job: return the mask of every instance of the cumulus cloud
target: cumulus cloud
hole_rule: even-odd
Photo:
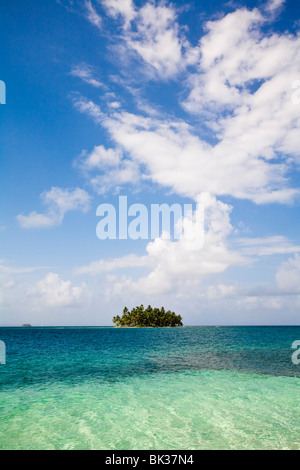
[[[55,212],[49,212],[49,214],[40,214],[35,211],[31,211],[29,215],[20,214],[16,216],[16,218],[22,228],[45,228],[60,224],[62,220],[59,214]]]
[[[121,107],[121,103],[117,101],[113,101],[107,104],[109,105],[109,106],[114,109],[117,109]]]
[[[146,170],[146,174],[140,173],[140,177],[147,177],[181,195],[195,198],[200,192],[209,192],[217,196],[229,195],[241,199],[248,199],[258,204],[275,202],[292,203],[299,195],[299,189],[291,186],[287,176],[291,167],[299,162],[300,156],[299,146],[300,122],[298,107],[293,102],[293,84],[298,78],[300,66],[300,36],[284,33],[263,33],[262,29],[270,19],[262,10],[241,8],[219,19],[207,22],[205,33],[194,48],[181,39],[176,12],[172,6],[147,3],[141,8],[134,7],[132,2],[118,2],[108,0],[104,3],[110,16],[125,18],[123,36],[128,50],[134,49],[146,63],[151,64],[161,79],[176,75],[181,66],[185,69],[186,79],[182,84],[187,93],[180,103],[191,115],[199,117],[206,126],[209,138],[199,128],[173,118],[155,119],[154,115],[148,119],[133,113],[112,111],[109,116],[104,114],[96,103],[81,97],[75,99],[74,104],[79,111],[87,114],[108,130],[117,147],[126,152],[131,161],[121,174],[123,181],[137,180],[138,172],[133,170],[133,162]],[[192,58],[188,61],[183,58],[183,44]],[[283,2],[274,0],[269,5],[273,9]],[[195,65],[195,69],[188,69],[187,65]],[[169,50],[169,43],[177,50]]]
[[[287,162],[274,163],[262,158],[258,149],[253,152],[239,144],[237,135],[229,141],[225,139],[215,146],[206,142],[196,135],[191,127],[182,121],[171,121],[146,118],[128,113],[115,114],[102,120],[102,124],[108,129],[116,144],[129,154],[132,160],[146,168],[146,176],[162,186],[171,188],[178,194],[195,198],[200,192],[208,192],[218,196],[230,195],[239,198],[249,199],[257,203],[274,202],[290,202],[298,194],[298,190],[289,187],[285,175],[288,169]]]
[[[140,177],[139,167],[137,163],[127,158],[124,158],[120,149],[107,149],[102,145],[95,146],[91,153],[87,153],[85,150],[75,162],[75,166],[79,167],[87,178],[95,191],[99,194],[103,194],[112,189],[117,193],[123,185],[130,183],[135,183],[139,181]]]
[[[186,110],[197,115],[207,113],[208,124],[214,132],[219,141],[217,147],[226,154],[229,148],[233,154],[244,154],[248,160],[259,159],[267,161],[276,158],[280,164],[279,155],[286,152],[288,157],[299,159],[299,142],[295,136],[300,130],[299,112],[292,100],[292,82],[298,78],[300,63],[300,37],[296,35],[272,33],[268,35],[262,34],[262,28],[269,19],[263,16],[257,9],[249,10],[244,8],[235,11],[216,21],[209,21],[206,25],[207,31],[199,43],[199,60],[197,73],[191,74],[188,80],[190,91],[187,97],[182,103]]]
[[[120,150],[114,149],[106,149],[103,145],[99,145],[94,147],[91,153],[83,152],[80,158],[77,162],[77,164],[82,170],[87,171],[98,169],[103,169],[109,167],[118,166],[120,163],[122,158],[122,154]]]
[[[82,320],[82,313],[84,309],[89,309],[90,302],[92,298],[92,292],[85,282],[75,283],[70,279],[65,279],[59,274],[47,267],[31,267],[15,266],[17,267],[3,265],[0,269],[0,302],[3,306],[3,315],[0,314],[0,319],[3,325],[20,325],[24,323],[30,323],[34,325],[49,324],[81,324]],[[45,269],[47,274],[42,275],[38,275],[39,269]]]
[[[123,20],[123,32],[122,39],[127,50],[127,54],[134,53],[148,68],[149,75],[153,78],[158,77],[162,79],[167,79],[176,76],[180,70],[184,69],[189,57],[188,53],[190,46],[180,29],[177,19],[177,12],[173,6],[161,3],[157,5],[149,2],[139,8],[135,7],[131,0],[124,0],[121,2],[117,0],[104,0],[103,3],[109,15],[115,18],[121,17]]]
[[[189,47],[189,54],[195,58],[190,63],[196,63],[196,72],[186,73],[189,92],[182,104],[187,111],[206,118],[206,124],[216,143],[213,145],[184,123],[142,119],[141,116],[127,113],[116,113],[107,119],[96,104],[83,98],[74,101],[77,108],[108,128],[117,145],[122,146],[138,163],[146,165],[150,176],[155,182],[173,188],[176,192],[193,197],[204,190],[220,196],[225,195],[250,199],[257,203],[279,202],[286,203],[292,202],[299,193],[298,189],[289,187],[286,175],[292,163],[300,159],[299,144],[300,120],[297,106],[292,101],[292,82],[297,79],[300,65],[300,37],[285,33],[263,34],[262,28],[269,19],[261,10],[241,8],[217,20],[206,22],[206,31],[196,47]],[[125,36],[127,47],[135,50],[145,61],[153,66],[162,78],[174,74],[183,64],[188,65],[183,59],[176,11],[171,6],[146,3],[142,8],[136,8],[131,1],[122,3],[109,0],[103,3],[112,17],[120,16],[126,19]],[[271,9],[277,8],[282,2],[274,0],[268,4]],[[171,52],[167,46],[169,41],[177,50]],[[136,27],[133,33],[130,23],[136,21]],[[164,169],[169,164],[169,177]],[[170,41],[165,38],[170,33]]]
[[[112,295],[119,294],[124,291],[158,294],[170,291],[180,291],[188,285],[199,285],[204,278],[210,275],[222,273],[231,265],[240,265],[246,263],[247,259],[236,252],[230,250],[227,245],[226,238],[232,229],[229,216],[231,207],[206,193],[204,193],[197,198],[198,205],[197,210],[204,206],[205,216],[204,245],[202,249],[194,250],[190,247],[191,239],[183,237],[176,241],[172,241],[163,235],[147,245],[146,251],[147,255],[139,257],[135,255],[130,255],[120,258],[96,261],[89,265],[77,269],[77,274],[87,273],[94,274],[114,271],[121,268],[138,267],[148,268],[149,274],[136,280],[125,276],[116,279],[111,283]]]
[[[28,289],[28,294],[34,298],[37,306],[43,307],[59,307],[74,306],[83,301],[87,293],[87,288],[84,283],[80,286],[72,286],[71,280],[65,281],[60,278],[58,274],[52,273],[48,273],[45,278],[39,281],[32,287]]]
[[[22,228],[43,228],[61,224],[62,221],[66,213],[73,210],[78,210],[86,212],[90,209],[90,196],[85,190],[78,188],[73,190],[69,189],[64,189],[56,187],[52,187],[50,191],[46,191],[41,195],[42,203],[47,206],[47,212],[44,214],[38,213],[34,211],[28,215],[20,214],[16,216],[16,218]]]
[[[113,273],[106,277],[107,283],[107,298],[129,295],[135,293],[158,296],[171,293],[177,298],[183,300],[190,296],[207,301],[225,298],[235,299],[236,305],[245,300],[245,308],[249,309],[253,306],[258,305],[268,309],[273,305],[282,306],[284,302],[279,298],[286,290],[285,281],[290,285],[289,279],[293,281],[293,286],[298,286],[299,268],[299,255],[285,263],[279,268],[276,276],[277,288],[271,285],[248,287],[244,285],[220,282],[217,278],[231,266],[251,266],[258,258],[278,254],[296,253],[300,251],[300,247],[291,243],[287,238],[282,236],[236,239],[230,237],[233,228],[230,221],[231,207],[207,193],[203,193],[197,197],[198,209],[204,205],[205,222],[204,231],[204,243],[201,249],[191,249],[184,237],[174,242],[163,235],[148,243],[146,249],[146,255],[140,256],[132,254],[117,258],[101,259],[76,269],[75,274],[80,275],[87,274],[95,276],[102,274]],[[136,270],[142,268],[147,273],[140,276]],[[135,269],[135,274],[131,276],[127,273],[130,268]],[[126,275],[119,272],[126,269]],[[207,285],[210,278],[212,283]]]

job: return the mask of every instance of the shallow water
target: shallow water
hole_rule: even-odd
[[[188,327],[184,328],[136,329],[90,328],[0,328],[0,339],[6,342],[8,363],[0,366],[0,449],[264,449],[300,449],[300,367],[291,362],[291,343],[300,338],[300,327]]]

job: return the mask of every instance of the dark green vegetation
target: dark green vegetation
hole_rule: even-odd
[[[126,306],[123,310],[123,314],[121,318],[119,315],[113,317],[113,322],[116,326],[121,327],[177,327],[183,325],[181,316],[174,313],[169,310],[166,312],[163,306],[161,309],[157,308],[153,308],[149,305],[145,310],[143,305],[133,308],[130,312]]]

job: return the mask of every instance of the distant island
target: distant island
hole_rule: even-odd
[[[26,324],[28,323],[24,324],[23,323],[22,327],[32,327],[32,325],[30,324]]]
[[[165,311],[164,307],[158,308],[152,308],[150,304],[145,310],[143,305],[136,307],[129,311],[127,307],[124,306],[122,318],[118,315],[114,316],[112,320],[116,327],[179,327],[183,326],[182,317],[169,310]]]

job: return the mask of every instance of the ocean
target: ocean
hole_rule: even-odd
[[[6,343],[6,364],[0,364],[0,449],[67,449],[143,450],[250,449],[300,449],[300,366],[292,362],[292,343],[300,338],[300,327],[274,327],[208,327],[152,328],[74,327],[38,328],[0,328],[0,339]]]

